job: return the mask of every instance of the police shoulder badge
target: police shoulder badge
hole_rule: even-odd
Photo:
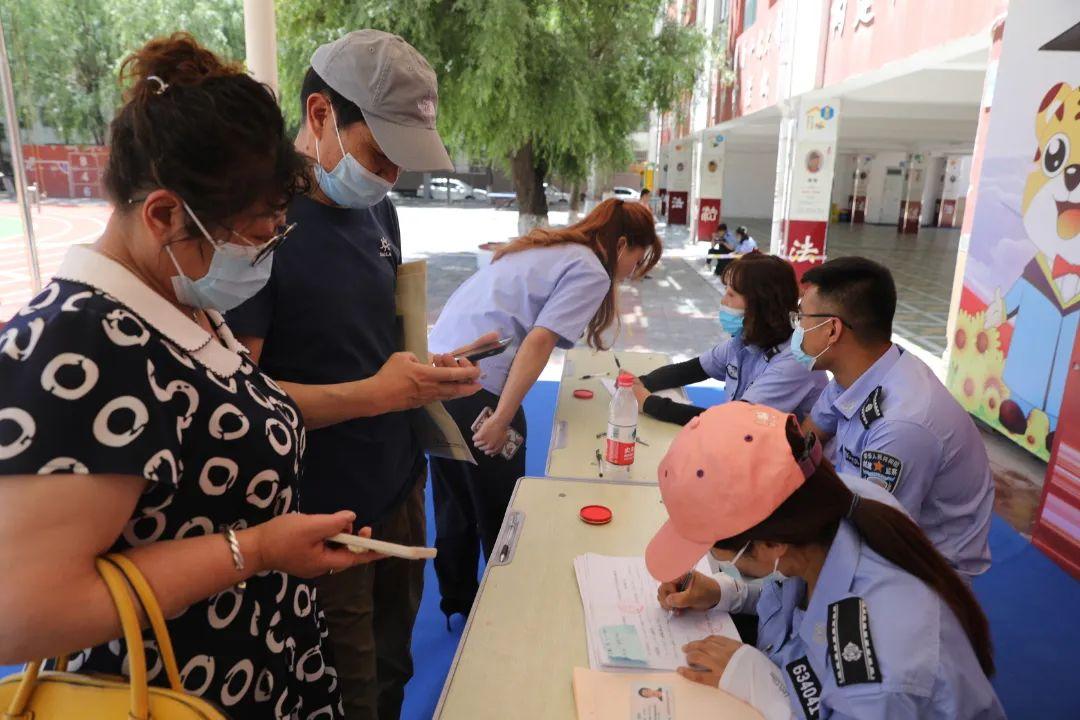
[[[885,416],[881,408],[882,388],[879,384],[863,402],[860,408],[859,413],[860,420],[864,427],[868,429],[872,423]]]
[[[894,493],[900,480],[903,464],[901,460],[894,455],[874,450],[866,450],[861,453],[860,462],[861,476],[882,486],[890,493]]]
[[[739,366],[733,363],[729,363],[726,367],[726,373],[727,377],[731,379],[738,380],[739,376]]]
[[[882,674],[875,655],[870,632],[868,612],[865,602],[859,597],[849,597],[829,605],[827,626],[828,652],[837,686],[882,682]]]

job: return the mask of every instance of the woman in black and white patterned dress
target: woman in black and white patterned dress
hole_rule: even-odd
[[[116,208],[101,239],[92,246],[72,248],[53,281],[0,331],[0,566],[6,569],[0,598],[0,664],[75,652],[73,670],[114,673],[128,670],[117,617],[92,561],[103,552],[125,552],[146,575],[166,613],[185,689],[217,704],[233,718],[341,718],[337,676],[321,645],[326,632],[311,583],[301,580],[372,559],[324,544],[327,537],[351,529],[353,514],[299,515],[296,482],[305,439],[302,418],[290,398],[250,362],[219,315],[259,290],[269,270],[284,202],[303,184],[304,165],[285,136],[281,115],[271,92],[235,67],[226,65],[185,35],[149,42],[125,64],[123,76],[132,84],[112,127],[110,160],[104,181]],[[160,658],[148,633],[146,641],[152,681],[164,682]]]

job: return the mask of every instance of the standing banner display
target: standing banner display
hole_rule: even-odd
[[[696,238],[700,241],[708,241],[722,219],[722,200],[724,177],[724,166],[726,145],[724,135],[718,132],[706,132],[703,137],[702,152],[698,186],[699,203]]]
[[[1080,371],[1077,330],[1080,319],[1080,141],[1080,31],[1075,0],[1046,0],[1038,3],[1012,3],[1003,30],[997,25],[983,104],[993,108],[981,118],[979,133],[986,138],[976,149],[971,207],[965,214],[960,250],[965,262],[959,303],[951,327],[948,386],[967,410],[1050,464],[1032,542],[1080,577]]]
[[[668,211],[667,220],[669,225],[688,225],[689,194],[691,186],[693,140],[689,138],[683,138],[672,143],[670,147],[670,154],[668,162]]]
[[[791,170],[790,198],[786,220],[786,248],[784,254],[792,263],[799,277],[812,266],[824,262],[826,254],[826,238],[830,214],[832,189],[839,121],[839,104],[827,102],[804,102],[799,112],[795,143],[795,153]]]

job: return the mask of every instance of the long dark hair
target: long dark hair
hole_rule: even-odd
[[[793,267],[781,258],[754,251],[735,260],[723,271],[722,280],[725,286],[733,289],[747,299],[743,330],[743,341],[766,350],[787,341],[791,335],[790,313],[798,309],[799,287]]]
[[[913,521],[895,508],[861,497],[849,519],[862,538],[872,550],[925,583],[936,592],[952,611],[962,626],[987,677],[994,674],[993,652],[988,621],[972,591]],[[823,459],[815,472],[764,521],[734,537],[724,539],[714,544],[718,548],[735,552],[749,541],[758,540],[801,545],[817,544],[828,545],[836,534],[840,521],[849,513],[854,495],[838,476],[828,460]],[[794,457],[805,455],[807,441],[792,420],[786,433]]]
[[[655,220],[650,210],[639,203],[626,203],[620,199],[610,199],[602,202],[581,221],[564,229],[537,228],[495,252],[493,263],[509,254],[534,248],[573,243],[583,245],[593,250],[613,281],[607,295],[588,325],[587,342],[593,349],[604,349],[602,335],[612,324],[617,323],[615,274],[617,259],[617,246],[620,238],[625,238],[629,248],[646,248],[646,253],[635,274],[638,278],[643,276],[656,265],[662,255],[662,244],[655,230]]]

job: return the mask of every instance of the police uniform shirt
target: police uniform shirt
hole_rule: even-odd
[[[801,420],[809,413],[828,382],[826,374],[820,370],[812,372],[795,360],[790,350],[790,340],[765,350],[745,343],[740,335],[717,345],[699,358],[703,370],[712,378],[723,381],[725,400],[739,400],[766,405],[785,412],[792,412]]]
[[[748,236],[743,240],[739,242],[735,249],[735,253],[740,255],[749,253],[759,248],[754,239]]]
[[[811,411],[812,420],[821,430],[834,435],[832,462],[840,473],[854,473],[879,483],[897,498],[949,562],[963,575],[972,576],[985,572],[990,563],[988,536],[993,502],[993,484],[987,455],[980,435],[969,416],[923,362],[894,345],[849,388],[843,388],[834,380],[828,384]]]
[[[288,208],[288,220],[298,226],[276,252],[270,282],[253,298],[226,316],[236,335],[265,338],[259,366],[274,379],[307,384],[333,384],[371,378],[399,347],[399,326],[395,301],[396,271],[401,261],[400,238],[396,210],[387,198],[367,210],[330,206],[299,195]],[[301,488],[302,508],[308,513],[330,513],[346,509],[356,511],[358,527],[378,521],[405,499],[425,467],[422,446],[405,411],[351,420],[309,432]]]
[[[960,624],[945,602],[930,587],[868,548],[852,525],[842,520],[823,565],[813,594],[803,611],[807,585],[800,577],[766,584],[757,603],[759,626],[757,647],[773,664],[773,682],[785,684],[791,717],[811,719],[892,720],[948,720],[1005,718],[1004,712]],[[720,686],[742,698],[755,694],[743,683],[733,684],[726,670]],[[739,653],[730,669],[732,677],[741,677]]]
[[[612,280],[592,249],[576,243],[566,243],[552,246],[532,248],[508,254],[484,267],[468,279],[450,296],[429,336],[429,349],[435,353],[450,352],[491,331],[497,331],[501,337],[512,337],[512,343],[502,354],[479,361],[482,388],[500,396],[517,350],[525,337],[534,327],[544,327],[558,335],[557,347],[568,349],[573,347],[585,330],[611,288]]]

